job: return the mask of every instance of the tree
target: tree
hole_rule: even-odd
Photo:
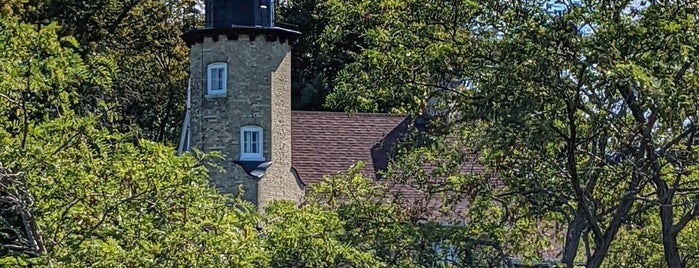
[[[93,69],[77,54],[74,39],[57,37],[57,25],[36,27],[3,17],[0,21],[0,43],[2,47],[0,81],[0,121],[4,127],[0,131],[0,163],[10,170],[22,172],[28,193],[33,197],[37,230],[43,238],[45,253],[34,259],[23,259],[24,263],[58,266],[151,266],[156,263],[168,266],[253,266],[264,265],[266,258],[255,231],[256,214],[244,205],[239,208],[227,206],[228,199],[209,187],[204,156],[176,157],[172,148],[139,139],[136,135],[110,132],[97,122],[109,111],[99,109],[93,116],[80,118],[75,110],[77,89],[83,83],[100,82],[109,87],[110,69]],[[199,258],[203,254],[221,258]]]
[[[473,100],[469,108],[488,112],[481,119],[488,120],[489,134],[509,154],[500,156],[501,169],[522,172],[510,176],[553,182],[575,202],[569,223],[564,261],[571,265],[581,231],[594,244],[586,256],[588,266],[597,267],[601,265],[620,228],[625,225],[640,229],[647,224],[647,217],[659,217],[666,265],[673,267],[686,266],[695,253],[682,251],[677,245],[677,237],[686,225],[695,218],[694,168],[688,168],[697,161],[692,157],[679,156],[695,151],[694,123],[696,100],[688,90],[695,87],[693,65],[697,55],[689,48],[697,37],[679,29],[696,30],[693,7],[671,2],[654,3],[648,6],[636,7],[628,3],[617,3],[612,7],[583,2],[578,4],[571,3],[556,14],[534,18],[533,27],[518,29],[503,38],[501,53],[476,82],[481,90],[468,93]]]
[[[33,205],[34,199],[28,191],[23,174],[10,171],[0,166],[0,186],[2,187],[0,203],[0,231],[2,235],[0,242],[1,256],[11,256],[17,254],[24,254],[30,256],[35,256],[43,253],[43,245],[41,236],[38,232],[33,213]],[[0,257],[0,263],[13,261]]]
[[[539,246],[545,247],[547,241],[534,239],[532,223],[512,222],[508,225],[502,222],[503,212],[486,197],[471,200],[468,211],[448,211],[442,214],[434,212],[440,208],[433,204],[445,199],[434,196],[421,195],[430,192],[421,190],[406,192],[396,191],[396,189],[410,189],[400,182],[392,181],[387,177],[379,181],[366,178],[361,173],[364,164],[360,162],[344,174],[328,177],[322,182],[312,187],[307,195],[306,205],[314,207],[318,206],[339,218],[344,229],[338,239],[360,251],[372,253],[383,265],[403,267],[488,267],[511,265],[514,258],[522,260],[526,263],[534,261],[536,252],[531,250]],[[523,247],[511,247],[512,244],[523,244],[525,240],[530,244]],[[455,220],[464,218],[477,219],[477,221]]]
[[[36,124],[60,117],[74,115],[76,107],[80,106],[78,92],[78,88],[89,85],[93,90],[109,87],[112,79],[111,74],[115,67],[109,60],[98,56],[83,59],[76,53],[77,45],[72,37],[58,37],[57,31],[59,27],[55,24],[39,27],[22,23],[10,17],[0,19],[0,48],[3,52],[0,56],[0,102],[0,122],[3,122],[3,128],[11,134],[21,136],[21,147],[25,146],[31,128]]]
[[[378,26],[364,28],[360,35],[368,37],[368,46],[338,76],[335,91],[328,97],[328,104],[350,111],[397,111],[420,114],[427,98],[439,93],[442,101],[441,112],[449,113],[440,129],[459,138],[461,144],[479,152],[481,161],[497,174],[503,185],[496,197],[519,209],[520,217],[554,214],[566,228],[563,261],[570,267],[576,260],[585,260],[589,267],[599,267],[610,253],[610,248],[623,247],[624,241],[650,241],[649,236],[663,237],[658,243],[663,247],[665,265],[672,267],[692,266],[696,255],[695,247],[678,247],[678,240],[692,241],[697,208],[696,175],[696,94],[691,93],[696,87],[696,4],[677,1],[662,1],[638,4],[626,1],[609,4],[586,1],[508,3],[455,1],[446,4],[428,1],[335,1],[336,11],[344,15],[383,19]],[[467,191],[460,182],[451,189]],[[586,256],[575,258],[580,251]]]
[[[289,27],[296,28],[301,31],[301,36],[293,46],[292,55],[292,109],[299,110],[314,110],[337,109],[333,107],[324,107],[326,97],[334,87],[334,80],[340,70],[353,61],[352,54],[361,50],[363,39],[357,34],[350,34],[330,36],[324,33],[333,27],[332,21],[337,20],[329,0],[294,0],[292,1],[278,1],[278,21],[288,24]]]
[[[25,171],[28,188],[36,200],[37,224],[44,235],[45,254],[30,262],[41,265],[66,266],[130,267],[159,265],[166,266],[255,266],[265,264],[265,255],[254,230],[255,214],[227,205],[227,199],[208,186],[208,175],[201,158],[175,156],[171,148],[126,135],[113,134],[94,128],[95,121],[88,119],[58,119],[33,128],[30,141],[24,149],[19,148],[16,141],[3,142],[0,159],[16,169]]]
[[[104,124],[116,130],[127,132],[137,129],[147,138],[161,142],[175,142],[184,112],[184,104],[188,63],[188,49],[180,38],[181,34],[192,26],[190,13],[195,1],[161,1],[143,0],[121,1],[76,1],[68,0],[30,1],[15,7],[24,22],[34,24],[44,24],[48,22],[57,22],[60,26],[59,36],[74,36],[81,48],[78,52],[84,59],[96,55],[112,59],[118,67],[114,72],[114,80],[111,87],[97,90],[91,85],[83,85],[77,93],[81,104],[78,111],[80,115],[86,115],[103,105],[112,112]]]
[[[494,33],[484,30],[476,32],[471,30],[486,23],[479,16],[483,11],[478,3],[467,1],[457,1],[446,4],[436,1],[388,1],[338,0],[329,2],[330,9],[334,13],[330,16],[332,28],[326,28],[325,37],[331,40],[357,38],[362,42],[355,42],[361,50],[350,54],[351,60],[338,74],[333,91],[328,97],[326,105],[331,108],[354,112],[372,112],[417,113],[434,89],[444,87],[452,79],[460,79],[464,73],[472,73],[477,63],[466,59],[479,57],[481,49],[488,49],[478,45],[480,41],[492,37]]]
[[[364,251],[361,247],[356,247],[345,239],[348,234],[340,217],[335,213],[313,203],[297,208],[296,204],[285,202],[276,202],[265,209],[265,224],[261,231],[265,245],[271,258],[269,265],[273,267],[336,267],[340,266],[355,267],[378,267],[385,266],[369,251]]]

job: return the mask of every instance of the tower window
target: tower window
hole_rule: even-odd
[[[246,160],[261,161],[265,160],[263,156],[263,131],[261,127],[257,126],[242,126],[240,133],[241,143],[240,141],[241,148],[240,160]]]
[[[207,95],[211,96],[216,95],[226,95],[227,75],[227,63],[213,63],[208,65],[207,72]]]

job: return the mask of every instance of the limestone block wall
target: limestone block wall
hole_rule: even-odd
[[[192,80],[191,91],[191,146],[205,152],[220,151],[226,156],[226,160],[219,164],[225,169],[226,173],[210,172],[212,184],[223,193],[237,193],[240,186],[244,188],[243,198],[261,206],[273,199],[300,200],[303,192],[291,172],[291,102],[290,85],[291,57],[289,44],[276,41],[267,41],[264,36],[251,37],[244,35],[237,36],[236,40],[230,40],[224,35],[220,35],[216,41],[211,38],[205,38],[203,43],[196,43],[190,49],[190,75]],[[256,125],[263,128],[263,154],[266,160],[274,162],[260,181],[247,175],[243,169],[232,161],[240,158],[240,128],[246,125]],[[207,96],[206,87],[207,65],[218,62],[227,62],[227,94],[220,96]]]

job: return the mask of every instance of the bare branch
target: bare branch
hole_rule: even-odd
[[[676,235],[692,220],[698,215],[699,215],[699,197],[695,197],[694,204],[693,208],[689,211],[685,213],[675,225],[671,227],[671,234]]]

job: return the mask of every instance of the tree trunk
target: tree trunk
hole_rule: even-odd
[[[568,268],[573,267],[583,229],[584,228],[585,220],[583,214],[585,212],[578,208],[572,222],[570,223],[566,234],[563,254],[562,261]]]
[[[673,216],[673,210],[671,205],[664,204],[660,206],[660,212],[662,228],[662,240],[664,251],[664,256],[668,267],[673,268],[680,268],[684,266],[680,257],[679,250],[677,244],[677,233],[673,229],[673,225],[674,221]]]
[[[684,264],[682,263],[677,245],[676,237],[675,235],[667,234],[666,235],[664,230],[663,240],[664,254],[668,267],[673,268],[683,268]]]
[[[656,194],[660,203],[659,210],[659,215],[661,220],[662,232],[662,240],[664,251],[664,257],[669,268],[679,268],[683,267],[677,244],[677,236],[678,232],[673,224],[675,224],[674,209],[672,201],[674,196],[674,190],[671,190],[667,183],[660,178],[660,166],[658,163],[657,159],[652,159],[653,163],[653,180],[656,186]]]
[[[623,219],[627,217],[635,199],[634,194],[637,190],[641,176],[634,175],[631,180],[628,186],[627,193],[622,200],[619,205],[612,220],[603,235],[599,237],[595,237],[595,249],[593,254],[587,261],[586,268],[595,268],[600,267],[607,255],[611,243],[618,232],[623,222]]]
[[[603,262],[606,257],[610,244],[610,241],[605,240],[600,244],[596,245],[597,247],[591,257],[587,261],[586,267],[589,268],[597,268],[601,266]]]

